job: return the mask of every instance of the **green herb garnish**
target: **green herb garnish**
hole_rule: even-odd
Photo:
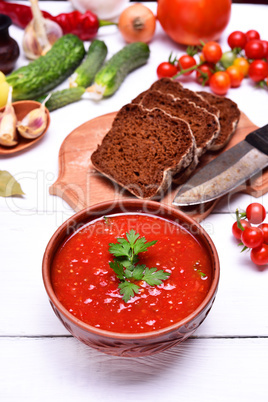
[[[196,272],[202,277],[206,277],[207,275],[199,269],[197,269]]]
[[[132,229],[126,235],[127,239],[123,238],[118,238],[116,243],[109,243],[109,252],[115,256],[114,261],[110,262],[109,265],[114,271],[120,281],[118,286],[123,299],[126,302],[136,294],[139,292],[140,286],[134,281],[144,281],[151,286],[160,285],[162,281],[168,278],[171,274],[161,270],[157,270],[157,268],[149,268],[144,264],[138,264],[138,254],[146,251],[150,246],[154,245],[157,241],[146,242],[145,238],[141,236]]]
[[[108,217],[104,216],[103,218],[105,222],[106,225],[109,225],[110,223],[110,221]]]

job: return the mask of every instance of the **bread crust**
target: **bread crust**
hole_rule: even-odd
[[[238,125],[241,113],[236,103],[230,99],[225,97],[221,97],[201,90],[198,94],[199,94],[211,104],[216,106],[220,112],[219,121],[221,129],[218,137],[215,141],[210,149],[212,151],[217,151],[225,147],[232,137]]]

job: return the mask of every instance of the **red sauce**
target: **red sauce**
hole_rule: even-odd
[[[162,218],[143,214],[119,214],[97,220],[83,227],[72,235],[59,249],[54,259],[52,269],[52,283],[56,294],[59,300],[68,311],[83,322],[104,330],[128,333],[142,333],[166,327],[175,323],[186,317],[198,307],[205,297],[209,289],[211,281],[211,261],[201,243],[189,232],[176,223]],[[110,243],[116,243],[118,237],[124,237],[132,228],[148,241],[157,240],[156,244],[148,248],[146,252],[139,254],[139,264],[146,264],[149,268],[156,267],[172,274],[159,286],[150,286],[144,282],[139,283],[141,287],[139,293],[125,303],[122,299],[118,289],[119,281],[108,263],[114,259],[108,250]]]

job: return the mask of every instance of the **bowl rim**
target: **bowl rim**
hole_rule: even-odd
[[[211,238],[202,226],[192,218],[181,211],[167,204],[160,203],[156,201],[126,198],[125,199],[115,200],[102,202],[83,209],[69,218],[59,226],[50,239],[45,250],[42,263],[42,276],[44,286],[50,301],[63,316],[81,329],[94,335],[121,340],[131,340],[152,339],[175,331],[191,322],[194,318],[198,317],[206,306],[210,304],[215,297],[218,288],[220,275],[220,265],[218,253],[214,244]],[[91,213],[103,210],[112,205],[115,206],[128,204],[128,206],[135,207],[147,204],[154,208],[167,212],[185,222],[198,229],[198,236],[204,239],[209,249],[213,264],[212,268],[214,275],[208,293],[200,304],[193,312],[183,319],[166,327],[157,330],[138,333],[123,333],[105,330],[92,326],[75,317],[64,307],[58,299],[54,291],[51,281],[49,261],[51,257],[51,249],[55,253],[58,248],[54,244],[62,244],[62,241],[57,243],[58,238],[63,235],[66,229],[71,222],[77,222],[87,215],[89,223],[90,222]],[[94,220],[103,215],[94,218]],[[65,238],[68,238],[67,233]]]

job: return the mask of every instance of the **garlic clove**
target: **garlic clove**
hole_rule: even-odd
[[[48,19],[43,18],[40,10],[38,4],[38,0],[31,0],[31,5],[33,16],[33,20],[29,23],[25,29],[22,42],[23,49],[25,54],[28,58],[33,60],[47,53],[55,42],[58,39],[64,34],[60,26],[55,22]]]
[[[9,88],[9,93],[7,103],[4,112],[1,114],[0,119],[0,145],[6,146],[9,147],[17,145],[18,141],[18,139],[16,129],[17,120],[14,109],[12,105],[12,87]]]
[[[42,55],[42,47],[40,44],[33,26],[33,21],[31,21],[27,26],[25,29],[22,42],[22,46],[25,54],[27,58],[32,60],[36,59]]]
[[[51,93],[44,101],[39,108],[34,109],[27,114],[22,120],[17,123],[17,130],[21,136],[27,139],[34,139],[40,136],[46,130],[48,118],[45,107],[45,103],[51,95]]]
[[[49,43],[52,45],[62,36],[63,36],[63,31],[59,24],[54,21],[48,19],[44,19],[45,29]]]

